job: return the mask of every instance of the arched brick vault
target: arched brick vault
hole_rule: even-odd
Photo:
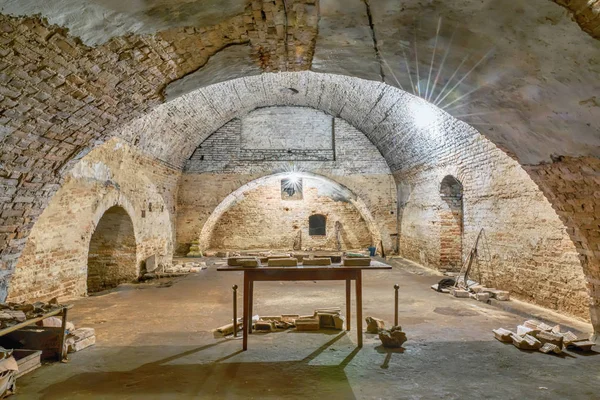
[[[394,67],[402,63],[398,50],[413,38],[413,19],[433,28],[416,36],[420,44],[430,44],[438,15],[447,23],[461,26],[459,47],[449,54],[459,60],[474,47],[497,48],[496,58],[484,72],[476,71],[467,81],[488,83],[491,90],[479,92],[476,100],[463,109],[463,113],[516,110],[508,119],[497,115],[477,117],[488,138],[527,165],[550,161],[550,155],[599,157],[600,139],[594,132],[598,119],[597,95],[600,72],[594,61],[600,53],[600,44],[579,29],[559,6],[547,0],[443,1],[404,1],[400,10],[397,2],[350,0],[289,0],[289,9],[282,0],[239,1],[244,12],[227,10],[214,26],[186,27],[180,23],[154,25],[136,21],[122,28],[123,15],[110,10],[96,14],[108,19],[64,18],[64,14],[82,8],[83,1],[71,0],[76,7],[47,7],[47,2],[0,2],[6,15],[0,15],[0,74],[1,94],[0,139],[2,143],[0,170],[3,202],[13,208],[1,214],[0,248],[3,268],[13,269],[32,225],[57,189],[69,166],[97,141],[103,142],[115,128],[149,110],[162,101],[164,87],[194,71],[206,74],[195,87],[261,71],[312,69],[316,71],[360,76],[396,84],[381,59]],[[598,3],[585,0],[555,0],[566,7],[586,32],[598,37]],[[227,49],[242,49],[245,57],[219,58]],[[38,18],[14,16],[39,14],[65,26],[50,25]],[[407,75],[396,70],[396,76],[407,86]],[[457,63],[441,73],[447,80]],[[246,55],[243,49],[249,42],[251,49]],[[84,40],[69,35],[65,27]],[[250,72],[241,67],[258,66]],[[464,65],[469,69],[477,58]],[[446,42],[450,35],[442,32]]]
[[[486,137],[514,156],[544,191],[567,226],[579,250],[590,281],[591,293],[598,294],[600,270],[597,237],[600,137],[598,133],[598,57],[600,45],[567,19],[558,6],[546,0],[466,1],[403,2],[403,11],[389,9],[393,2],[371,2],[371,9],[362,9],[356,25],[363,27],[361,40],[327,44],[327,37],[355,37],[354,33],[335,30],[336,5],[345,13],[361,2],[293,2],[297,19],[281,30],[262,20],[261,10],[275,20],[284,17],[283,1],[252,1],[244,13],[207,28],[172,28],[162,32],[114,37],[96,48],[82,44],[59,27],[49,25],[35,18],[0,17],[0,71],[2,113],[0,117],[2,197],[4,203],[0,239],[4,274],[13,269],[32,227],[65,175],[69,161],[110,136],[115,129],[160,103],[164,86],[207,64],[210,56],[237,43],[251,42],[251,58],[264,70],[309,69],[394,81],[377,60],[381,54],[394,66],[399,63],[397,42],[412,36],[410,24],[401,23],[416,16],[435,22],[434,13],[465,26],[466,38],[485,38],[487,47],[496,47],[499,55],[485,72],[496,76],[489,91],[481,94],[464,112],[517,110],[510,118],[482,117],[478,122],[502,125],[480,126]],[[333,92],[325,90],[324,102],[330,104],[334,115],[357,111],[353,124],[362,126],[360,110],[389,120],[376,99],[386,85],[351,88],[342,85]],[[598,2],[583,0],[555,0],[568,8],[585,31],[598,38]],[[236,100],[231,100],[231,110],[211,88],[200,92],[206,113],[219,112],[217,120],[225,123],[228,112],[236,110]],[[238,82],[256,87],[241,91],[262,97],[261,91],[276,89],[283,99],[271,104],[293,102],[269,77]],[[159,144],[164,137],[147,135],[143,148],[168,159],[168,144]],[[217,74],[208,83],[225,80],[232,76]],[[319,86],[310,88],[313,104],[318,97]],[[168,123],[160,122],[159,131],[170,131]],[[315,19],[315,4],[324,9]],[[410,162],[418,162],[418,155],[408,154]],[[429,43],[431,36],[419,37],[419,42]],[[321,77],[306,80],[325,85]],[[127,134],[133,143],[138,142],[137,134]],[[155,122],[149,119],[144,129],[151,129]],[[322,37],[315,37],[317,20]],[[275,9],[265,10],[267,3],[275,4]],[[358,93],[366,88],[376,94]],[[315,40],[317,44],[313,58],[311,54]],[[406,84],[406,75],[398,78]],[[372,38],[379,39],[373,48]],[[287,39],[294,36],[293,46]],[[485,76],[479,73],[473,81]]]
[[[198,239],[201,250],[205,250],[209,248],[212,234],[215,227],[219,220],[228,209],[243,197],[245,193],[256,188],[273,182],[277,182],[289,175],[288,173],[279,173],[265,176],[254,180],[243,185],[225,198],[214,210],[203,226]],[[372,243],[377,244],[382,241],[382,231],[386,231],[383,221],[376,221],[368,207],[363,200],[346,187],[331,179],[315,174],[307,172],[297,173],[297,177],[310,179],[330,185],[347,199],[358,211],[366,223],[372,238]],[[389,237],[389,235],[383,235]]]
[[[117,133],[128,140],[138,138],[141,149],[179,166],[208,135],[228,121],[258,107],[278,105],[308,106],[324,111],[347,121],[361,131],[378,147],[399,182],[412,171],[445,160],[445,147],[459,143],[466,147],[491,148],[498,154],[503,153],[473,128],[414,96],[383,83],[341,76],[303,72],[271,74],[238,79],[210,86],[181,97],[156,108],[152,113],[135,121]],[[593,210],[592,214],[572,213],[570,218],[565,218],[565,211],[561,216],[581,256],[591,294],[597,294],[597,280],[600,275],[598,251],[584,248],[596,245],[597,226],[589,223],[589,217],[596,218]],[[557,171],[554,179],[561,180],[566,160],[557,160],[543,167],[523,166],[543,190],[543,181],[553,177],[544,170]],[[571,174],[568,179],[590,185],[590,191],[597,192],[597,180],[586,180],[585,174],[597,174],[597,159],[593,157],[578,158],[576,164],[583,168],[582,174]],[[552,205],[559,211],[569,202],[588,202],[590,208],[597,209],[597,200],[578,199],[579,192],[562,193],[562,198],[552,193],[545,194],[556,201]],[[415,125],[415,110],[423,108],[428,109],[435,122],[420,128]],[[468,160],[459,158],[451,161],[458,164],[468,164]],[[593,307],[598,304],[595,296]]]

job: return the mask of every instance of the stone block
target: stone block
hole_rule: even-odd
[[[450,290],[450,294],[455,297],[460,298],[469,298],[469,292],[465,290],[457,288],[451,288]]]
[[[484,302],[488,302],[490,298],[490,294],[488,293],[483,292],[479,293],[476,293],[475,295],[475,299],[478,301]]]
[[[304,258],[301,263],[305,266],[328,266],[332,264],[330,258]]]
[[[238,261],[238,265],[241,267],[258,267],[261,265],[260,264],[257,258],[253,258],[255,259],[248,259],[240,260]]]
[[[375,334],[379,333],[379,331],[385,328],[385,324],[383,320],[377,318],[371,317],[366,317],[365,320],[367,324],[367,328],[366,329],[368,333],[372,333]]]
[[[298,262],[299,261],[295,258],[277,258],[273,259],[269,259],[268,264],[269,267],[275,267],[279,266],[282,267],[293,266],[297,266]]]
[[[522,325],[528,328],[533,330],[537,330],[539,329],[538,327],[541,323],[540,321],[536,320],[526,320]]]
[[[503,328],[500,328],[493,330],[494,335],[496,339],[502,342],[508,343],[512,342],[512,335],[514,335],[515,334],[511,331]]]
[[[524,350],[537,350],[542,347],[542,343],[532,336],[527,334],[523,336],[517,334],[512,336],[513,345],[518,348]]]
[[[320,325],[319,320],[318,318],[300,318],[295,320],[296,329],[299,331],[316,331],[320,329]]]
[[[500,301],[506,301],[510,300],[510,294],[508,291],[504,291],[495,289],[491,290],[490,289],[491,296],[496,299]]]
[[[527,327],[523,325],[518,325],[517,328],[517,335],[524,336],[522,335],[531,334],[536,334],[540,331],[538,329],[534,329]]]
[[[241,256],[239,257],[231,257],[227,258],[227,265],[230,266],[240,266],[240,262],[246,260],[256,260],[256,257],[245,256]]]
[[[407,338],[406,334],[402,331],[400,326],[395,326],[388,330],[381,330],[379,333],[379,338],[381,341],[383,346],[387,348],[400,348],[404,342],[406,342]]]
[[[80,351],[95,344],[96,339],[94,335],[73,343],[68,346],[68,352],[71,353],[75,352]]]
[[[254,325],[254,329],[255,331],[268,332],[272,332],[275,328],[273,321],[258,320]]]
[[[353,257],[351,258],[343,258],[343,266],[370,266],[371,262],[371,258],[369,257]]]
[[[546,343],[538,350],[546,354],[552,353],[556,354],[560,354],[562,353],[562,349],[558,346],[551,343]]]
[[[587,339],[583,339],[581,340],[577,340],[570,342],[567,346],[568,348],[575,349],[582,351],[592,351],[592,349],[596,344],[596,343]]]
[[[337,313],[317,313],[317,318],[318,316],[320,328],[327,329],[335,329],[339,330],[343,329],[344,319]]]
[[[570,331],[566,331],[568,332],[560,333],[560,334],[563,338],[563,344],[566,346],[575,341],[581,340],[572,332]]]
[[[563,336],[549,332],[543,331],[541,331],[536,334],[531,336],[534,336],[543,344],[549,343],[558,346],[562,349],[564,337]]]
[[[69,337],[74,337],[75,341],[79,341],[95,335],[95,329],[93,328],[89,328],[85,327],[83,328],[79,328],[74,330],[69,333]]]

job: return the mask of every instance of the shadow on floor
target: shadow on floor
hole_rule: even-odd
[[[139,367],[130,371],[108,372],[93,372],[79,374],[45,388],[42,399],[113,398],[127,398],[131,396],[145,396],[142,398],[160,398],[164,396],[182,398],[307,398],[356,399],[344,370],[360,350],[356,348],[337,365],[310,365],[311,361],[347,334],[342,332],[300,361],[268,362],[223,362],[243,353],[239,350],[206,364],[177,364],[177,360],[196,354],[225,342],[226,340],[186,351]]]

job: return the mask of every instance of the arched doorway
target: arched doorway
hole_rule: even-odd
[[[440,186],[440,195],[443,201],[440,213],[440,257],[439,264],[441,270],[454,271],[459,270],[462,264],[462,247],[463,225],[463,186],[461,182],[451,175],[447,175],[443,179]]]
[[[136,254],[136,243],[132,220],[126,211],[121,206],[113,206],[104,213],[97,226],[92,236],[90,243],[88,257],[87,284],[87,292],[92,293],[115,287],[121,283],[133,280],[137,277]]]

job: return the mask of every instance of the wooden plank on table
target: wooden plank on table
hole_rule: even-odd
[[[39,317],[27,320],[12,326],[0,330],[0,336],[2,336],[15,331],[31,325],[35,323],[50,317],[58,315],[63,313],[63,309],[68,309],[72,308],[72,305],[65,305],[60,308],[56,310],[47,313]]]

